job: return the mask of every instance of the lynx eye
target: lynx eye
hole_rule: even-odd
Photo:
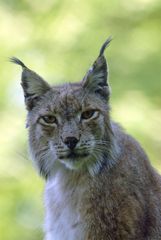
[[[44,115],[46,116],[42,116],[39,121],[41,122],[39,123],[51,125],[53,124],[56,124],[57,122],[57,120],[55,116],[51,115]]]
[[[99,113],[97,111],[93,110],[86,110],[88,111],[84,111],[81,116],[81,119],[86,119],[84,120],[89,119],[93,117],[95,117],[93,116],[97,114],[95,113]]]

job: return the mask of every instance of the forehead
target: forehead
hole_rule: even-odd
[[[101,107],[102,103],[98,98],[96,102],[97,97],[84,90],[80,83],[76,84],[65,84],[61,86],[53,87],[50,91],[46,93],[42,100],[40,104],[40,111],[42,114],[49,113],[49,112],[57,114],[64,115],[64,117],[71,116],[71,117],[83,110],[83,109],[87,109],[88,107],[97,108]]]
[[[81,110],[82,106],[83,96],[83,89],[79,85],[69,84],[64,84],[59,90],[59,96],[57,99],[57,109],[56,107],[57,112],[62,111],[66,114],[64,115],[70,115],[76,112]]]
[[[45,109],[48,111],[60,114],[64,113],[65,115],[74,113],[80,111],[82,107],[83,93],[84,95],[81,85],[71,84],[63,84],[65,85],[55,87],[55,86],[47,93],[45,95],[43,99],[45,103]]]

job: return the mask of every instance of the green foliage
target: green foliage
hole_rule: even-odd
[[[36,1],[30,0],[0,0],[0,7],[0,40],[0,112],[1,116],[0,153],[0,212],[1,218],[0,227],[1,239],[6,240],[28,239],[33,240],[42,239],[43,213],[43,199],[42,194],[43,182],[36,174],[26,152],[27,146],[27,132],[24,127],[25,117],[22,92],[19,82],[21,70],[7,61],[8,56],[16,56],[23,60],[26,65],[37,72],[52,84],[67,81],[79,81],[98,55],[100,47],[108,36],[112,35],[114,39],[106,52],[110,68],[110,81],[112,88],[112,97],[113,117],[119,122],[142,143],[155,167],[159,169],[159,162],[161,154],[161,112],[160,108],[161,102],[161,82],[160,78],[161,72],[161,34],[160,30],[161,20],[161,2],[157,0],[116,0],[112,1],[98,0],[81,1],[57,0]]]

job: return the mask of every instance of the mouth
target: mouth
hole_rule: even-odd
[[[75,151],[71,151],[73,150],[69,151],[66,155],[60,156],[59,157],[60,160],[64,159],[73,160],[71,161],[76,161],[82,158],[88,157],[89,155],[89,153],[84,153],[86,152],[82,153],[78,153]]]
[[[86,153],[83,153],[79,154],[72,151],[67,155],[67,158],[75,159],[80,158],[86,157],[90,154]]]
[[[60,161],[61,162],[69,169],[73,169],[71,170],[77,169],[77,170],[85,167],[88,162],[88,161],[90,158],[90,152],[83,150],[85,151],[78,150],[80,149],[77,149],[73,150],[68,150],[60,153],[58,157]]]

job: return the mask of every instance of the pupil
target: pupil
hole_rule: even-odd
[[[92,111],[88,111],[86,114],[87,117],[90,117],[92,115]]]
[[[95,111],[90,110],[92,111],[88,111],[84,112],[83,117],[83,118],[87,119],[91,117],[92,117],[92,116],[94,112]]]
[[[49,121],[53,120],[54,119],[50,116],[48,117],[47,117]]]
[[[55,120],[56,119],[52,116],[46,116],[45,119],[46,122],[53,123]]]

